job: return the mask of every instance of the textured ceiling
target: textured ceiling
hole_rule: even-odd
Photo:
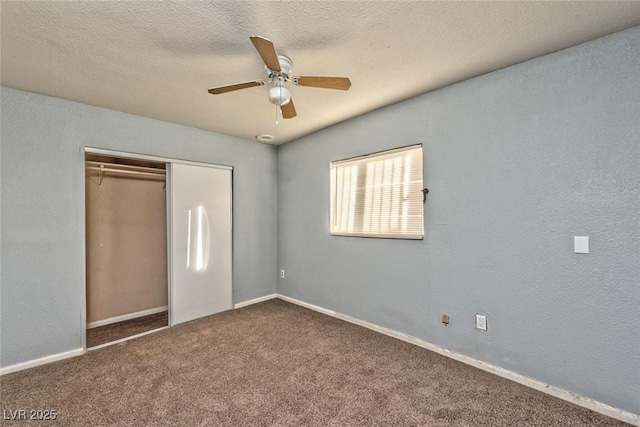
[[[304,1],[282,2],[171,2],[167,1],[101,2],[0,2],[1,25],[1,80],[3,85],[253,140],[257,134],[273,134],[277,145],[374,109],[462,80],[640,24],[640,2],[324,2]],[[289,85],[299,116],[275,124],[275,107],[267,100],[267,87],[257,87],[215,96],[207,93],[209,87],[265,78],[262,63],[248,36],[258,35],[271,39],[279,52],[287,54],[294,62],[293,75],[347,76],[353,84],[347,92]]]

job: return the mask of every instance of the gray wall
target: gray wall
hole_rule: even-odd
[[[1,366],[6,366],[82,347],[84,289],[83,194],[84,167],[80,147],[87,146],[234,166],[234,301],[238,302],[276,292],[277,270],[277,159],[275,147],[208,132],[2,87],[1,94],[1,251]]]
[[[279,264],[288,274],[278,285],[279,293],[385,326],[640,415],[640,26],[636,28],[438,90],[336,125],[279,148]],[[431,190],[425,206],[425,239],[418,242],[329,236],[329,161],[415,143],[424,143],[424,183]],[[590,235],[591,254],[573,254],[573,235]],[[489,332],[474,331],[474,313],[487,313]],[[451,315],[451,324],[445,327],[439,320],[442,313]]]

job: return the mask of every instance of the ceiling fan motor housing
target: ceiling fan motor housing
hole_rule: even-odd
[[[286,75],[289,76],[291,75],[293,63],[292,63],[291,59],[283,55],[279,55],[278,57],[281,68],[281,72]]]

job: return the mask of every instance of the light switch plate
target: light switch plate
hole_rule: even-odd
[[[589,237],[587,236],[574,236],[574,253],[588,254],[589,252]]]

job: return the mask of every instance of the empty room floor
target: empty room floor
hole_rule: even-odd
[[[87,330],[87,347],[89,348],[115,341],[146,332],[168,326],[168,311],[149,315],[137,318],[115,323],[90,329]]]
[[[424,349],[340,320],[279,300],[270,301],[212,316],[91,352],[83,356],[6,375],[0,378],[3,410],[30,409],[57,410],[56,424],[68,426],[117,426],[134,425],[183,426],[253,425],[304,426],[309,425],[350,426],[354,425],[487,426],[535,425],[540,426],[621,426],[625,424]],[[5,421],[5,425],[25,425],[24,421]]]

